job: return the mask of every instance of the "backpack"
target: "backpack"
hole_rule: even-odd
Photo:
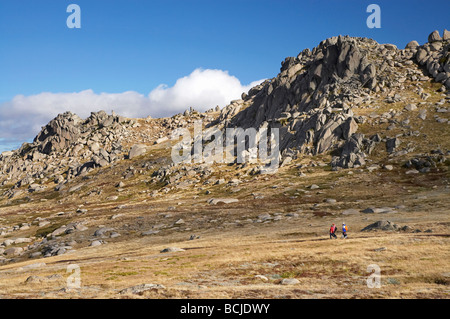
[[[346,225],[344,228],[345,231],[348,231],[348,227]]]

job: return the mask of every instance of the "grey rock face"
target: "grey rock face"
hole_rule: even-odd
[[[393,153],[401,143],[400,139],[396,138],[391,138],[386,141],[386,149],[388,153]]]
[[[82,119],[76,115],[69,112],[58,115],[54,120],[50,121],[36,137],[33,141],[39,143],[38,150],[45,154],[49,154],[54,151],[60,151],[68,148],[70,144],[76,141],[79,137],[81,132],[79,126],[80,123],[82,123]]]
[[[246,128],[251,127],[258,127],[280,128],[280,148],[281,152],[293,149],[297,150],[301,153],[309,153],[316,154],[325,152],[335,147],[339,141],[348,139],[356,131],[358,126],[346,102],[350,101],[353,97],[348,97],[344,94],[336,94],[343,87],[352,88],[353,92],[366,88],[375,89],[377,82],[377,67],[367,60],[365,53],[361,51],[360,44],[369,45],[376,45],[367,39],[360,39],[339,36],[325,40],[312,51],[306,49],[296,57],[288,58],[283,62],[278,76],[250,90],[240,105],[250,105],[243,110],[236,113],[237,105],[227,107],[222,110],[223,115],[220,121],[228,121],[229,126]]]
[[[354,133],[342,147],[340,156],[333,157],[331,164],[334,167],[350,168],[364,166],[366,162],[365,163],[365,158],[371,153],[377,144],[380,140],[380,138],[377,134],[367,139],[363,134],[358,133]]]

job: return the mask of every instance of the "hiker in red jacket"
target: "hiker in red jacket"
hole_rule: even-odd
[[[330,238],[331,240],[334,236],[335,239],[337,239],[337,237],[335,233],[337,229],[336,225],[334,223],[331,225],[330,232]]]

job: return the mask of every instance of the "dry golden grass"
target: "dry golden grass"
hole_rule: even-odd
[[[1,267],[1,277],[0,290],[5,297],[64,297],[111,298],[124,297],[117,292],[125,288],[143,283],[156,283],[165,285],[168,289],[158,292],[148,293],[144,297],[161,298],[172,297],[251,298],[256,296],[260,298],[309,298],[313,296],[332,298],[362,297],[367,298],[431,297],[448,298],[448,278],[443,275],[448,272],[449,244],[449,234],[398,234],[350,232],[350,240],[329,240],[326,234],[318,236],[302,236],[304,225],[280,222],[280,224],[267,225],[262,229],[250,228],[244,233],[235,229],[223,233],[211,232],[205,234],[203,238],[193,241],[180,241],[174,238],[169,245],[187,249],[183,252],[163,254],[158,252],[169,244],[155,244],[148,238],[138,239],[92,248],[84,248],[70,254],[45,259],[46,267],[27,271],[16,271],[31,261]],[[81,269],[82,288],[76,292],[58,292],[65,287],[65,280],[40,284],[28,284],[24,281],[31,275],[45,276],[58,273],[65,278],[69,276],[65,271],[68,264],[78,264]],[[367,267],[375,263],[381,267],[382,289],[367,289],[366,281],[368,276]],[[290,286],[280,285],[281,278],[297,278],[301,284]],[[263,275],[270,279],[266,283],[254,276]],[[374,251],[383,246],[385,251]],[[350,224],[356,228],[359,224]]]

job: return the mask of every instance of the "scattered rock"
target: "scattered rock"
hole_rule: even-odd
[[[299,280],[298,280],[294,278],[286,278],[281,281],[282,286],[283,285],[295,285],[300,283]]]
[[[23,248],[21,247],[11,247],[13,248],[9,248],[4,251],[3,254],[7,256],[18,256],[22,254],[23,252]]]
[[[166,248],[160,251],[160,253],[165,253],[180,252],[185,251],[184,249],[176,247],[169,247],[167,248]]]
[[[258,220],[262,222],[269,220],[272,220],[273,219],[270,214],[266,213],[262,214],[258,216]]]
[[[25,281],[26,284],[30,284],[41,283],[44,281],[46,281],[44,277],[37,276],[35,275],[31,275],[33,276],[29,276]]]
[[[103,237],[106,233],[110,233],[110,232],[114,231],[114,229],[109,227],[102,227],[98,229],[94,232],[94,236],[97,237]]]
[[[182,219],[177,219],[179,220],[175,221],[174,225],[180,225],[185,223],[186,222]]]
[[[125,185],[121,180],[117,185],[116,183],[116,187],[119,188],[123,188]]]
[[[414,104],[409,104],[405,106],[404,109],[406,111],[413,111],[417,109],[417,106]]]
[[[213,198],[206,201],[211,205],[217,205],[218,203],[222,203],[226,204],[238,202],[239,201],[238,199],[230,198]]]
[[[412,228],[410,226],[406,225],[402,227],[401,226],[400,230],[405,232],[410,231],[412,231]]]
[[[145,231],[141,233],[141,236],[147,236],[157,234],[161,231],[158,230],[147,230],[149,231]]]
[[[396,138],[389,138],[391,139],[387,139],[386,144],[386,149],[388,153],[393,153],[401,143],[400,139]]]
[[[119,292],[121,294],[136,294],[140,295],[146,292],[147,291],[158,290],[162,289],[166,289],[166,287],[160,284],[140,284],[142,285],[138,285],[124,289]]]
[[[255,275],[255,278],[259,279],[266,282],[268,281],[268,278],[262,275]]]
[[[102,245],[102,242],[98,240],[94,240],[94,242],[93,240],[89,246],[92,247],[96,247]]]

